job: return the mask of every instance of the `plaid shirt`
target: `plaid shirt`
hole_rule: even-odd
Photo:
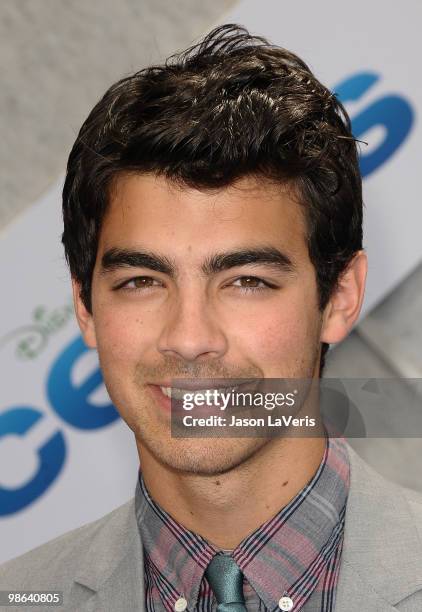
[[[332,612],[335,608],[335,599],[343,539],[345,513],[349,484],[349,465],[347,449],[343,439],[328,438],[324,456],[317,471],[309,483],[283,508],[273,517],[244,539],[231,553],[244,575],[244,593],[247,611],[279,612],[278,600],[285,594],[293,600],[293,612]],[[187,599],[187,612],[215,612],[217,604],[204,574],[205,570],[218,549],[200,536],[188,530],[174,520],[151,499],[140,473],[135,495],[137,520],[144,546],[146,608],[148,612],[174,612],[174,604],[181,597]]]

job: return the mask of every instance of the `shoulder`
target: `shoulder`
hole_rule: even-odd
[[[381,594],[391,604],[395,605],[409,597],[421,597],[422,581],[422,494],[387,480],[371,467],[349,446],[348,450],[350,461],[350,486],[346,512],[342,561],[344,591],[350,590],[357,575],[361,581],[370,575],[372,584],[369,588]],[[349,573],[353,567],[355,574]]]
[[[350,463],[350,486],[346,509],[343,546],[337,594],[337,603],[339,610],[349,610],[351,600],[357,609],[384,610],[401,610],[405,612],[415,612],[421,610],[422,592],[422,494],[403,487],[386,479],[365,462],[351,447],[347,444]]]
[[[387,496],[393,503],[395,499],[400,498],[412,507],[415,519],[421,520],[422,516],[422,492],[407,488],[384,477],[359,456],[355,450],[347,443],[347,449],[350,462],[350,486],[354,496],[367,497],[375,501],[379,498],[384,498]]]
[[[52,588],[64,590],[67,583],[71,584],[78,571],[81,560],[93,549],[101,549],[101,545],[105,542],[112,543],[114,539],[121,540],[125,533],[130,527],[130,519],[134,512],[134,500],[132,499],[103,517],[95,521],[68,532],[0,566],[0,589],[24,590],[33,589],[40,590]]]
[[[382,517],[386,520],[390,517],[396,524],[400,524],[399,520],[405,516],[411,524],[417,526],[420,534],[422,535],[422,493],[402,486],[385,478],[361,458],[348,444],[347,446],[350,463],[350,480],[349,505],[353,511],[360,512],[363,516],[370,510],[376,510],[376,517]]]
[[[422,493],[417,492],[413,490],[402,487],[398,487],[401,492],[403,496],[406,500],[418,532],[419,537],[422,542]]]

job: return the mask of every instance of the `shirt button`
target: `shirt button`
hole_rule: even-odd
[[[279,601],[278,604],[280,609],[284,612],[288,612],[292,610],[293,608],[293,602],[291,598],[287,596],[283,596]]]
[[[187,606],[187,601],[184,597],[180,597],[175,603],[174,606],[174,610],[177,612],[183,612],[186,610]]]

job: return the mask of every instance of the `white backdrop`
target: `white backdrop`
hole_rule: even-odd
[[[0,267],[2,282],[2,314],[0,322],[0,366],[2,375],[0,397],[0,561],[13,557],[72,528],[101,516],[133,495],[137,466],[135,446],[132,435],[111,407],[100,378],[95,352],[85,350],[80,340],[70,304],[70,284],[61,249],[60,187],[59,183],[0,235]],[[420,127],[418,118],[422,105],[422,84],[419,75],[420,44],[418,39],[422,8],[416,1],[406,3],[406,10],[397,3],[374,0],[370,3],[357,0],[351,5],[340,5],[332,0],[304,4],[271,0],[249,0],[239,4],[232,14],[224,18],[224,22],[237,22],[296,52],[304,58],[322,81],[342,95],[361,139],[370,143],[362,152],[362,169],[365,175],[365,243],[370,263],[365,313],[371,308],[422,260],[420,230],[422,215],[419,199]]]
[[[0,267],[2,282],[2,312],[0,332],[0,370],[2,374],[0,420],[0,560],[6,560],[70,529],[97,518],[133,496],[137,473],[137,456],[133,435],[116,413],[107,412],[110,401],[99,378],[96,351],[84,350],[72,310],[70,282],[61,247],[60,183],[3,233],[0,240]],[[42,415],[33,423],[34,410]]]
[[[345,104],[355,128],[365,125],[369,128],[359,135],[359,139],[368,142],[368,147],[362,146],[362,153],[366,157],[374,153],[374,162],[385,138],[389,138],[391,145],[391,156],[365,177],[364,185],[365,217],[365,236],[364,243],[369,259],[369,275],[365,305],[366,311],[371,308],[407,274],[422,258],[422,241],[420,232],[422,213],[419,184],[421,129],[418,118],[422,109],[422,80],[420,76],[419,60],[422,50],[419,31],[422,15],[422,5],[415,0],[407,2],[404,7],[391,0],[356,0],[352,3],[343,3],[333,0],[320,0],[316,2],[292,2],[284,0],[243,0],[223,21],[243,24],[253,33],[269,37],[271,41],[296,53],[306,61],[318,78],[332,90],[337,92],[339,84],[349,82],[349,99],[354,95],[356,99]],[[411,113],[411,127],[400,146],[394,148],[400,141],[400,129],[405,130],[409,119],[407,111]],[[366,85],[362,75],[371,75],[379,78],[370,87],[368,78]]]

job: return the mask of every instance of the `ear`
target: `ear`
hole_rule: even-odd
[[[320,341],[330,344],[342,341],[350,332],[360,313],[364,295],[367,270],[367,257],[365,252],[362,250],[356,253],[354,257],[338,280],[338,284],[329,301],[324,311],[322,328]]]
[[[81,298],[81,284],[72,278],[72,286],[74,307],[77,320],[80,329],[84,340],[86,344],[89,348],[96,348],[97,346],[94,323],[92,314],[87,309]]]

